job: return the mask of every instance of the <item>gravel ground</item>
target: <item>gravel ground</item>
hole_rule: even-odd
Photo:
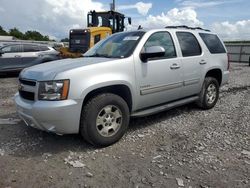
[[[199,187],[203,188],[210,187],[250,187],[250,69],[247,65],[233,64],[231,68],[230,83],[222,88],[220,98],[215,108],[208,111],[202,111],[192,104],[178,108],[145,118],[131,119],[130,127],[126,135],[118,143],[104,149],[97,149],[83,142],[82,138],[78,135],[57,136],[28,127],[16,116],[12,97],[17,89],[17,78],[0,78],[0,187],[79,187],[168,187],[172,188],[179,187]]]

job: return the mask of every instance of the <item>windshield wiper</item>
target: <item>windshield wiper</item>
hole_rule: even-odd
[[[85,55],[82,57],[98,57],[111,58],[123,58],[120,56],[111,56],[106,54],[102,54],[96,53],[97,54],[89,55]]]
[[[84,57],[103,57],[108,58],[112,57],[106,54],[101,54],[97,53],[92,55],[87,55],[85,56],[84,54]]]

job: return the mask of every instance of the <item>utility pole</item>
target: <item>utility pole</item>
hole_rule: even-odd
[[[115,0],[113,0],[113,9],[115,12]]]
[[[115,0],[113,0],[113,3],[110,3],[110,9],[113,11],[115,11]]]

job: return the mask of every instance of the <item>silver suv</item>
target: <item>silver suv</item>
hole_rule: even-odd
[[[39,64],[59,59],[59,52],[52,48],[44,45],[36,44],[23,43],[21,44],[9,44],[3,47],[0,47],[0,73],[7,72],[15,72],[20,71],[25,68],[28,67]]]
[[[15,101],[18,113],[27,125],[43,130],[60,134],[80,133],[87,142],[98,146],[108,146],[119,140],[124,134],[129,124],[130,117],[140,117],[149,115],[192,102],[196,102],[202,109],[211,109],[216,103],[219,96],[219,87],[227,83],[229,74],[229,64],[225,47],[216,34],[200,28],[178,27],[167,27],[169,28],[145,31],[141,30],[115,34],[101,41],[87,52],[83,58],[62,60],[44,65],[39,65],[23,70],[20,75],[19,91],[15,96]]]

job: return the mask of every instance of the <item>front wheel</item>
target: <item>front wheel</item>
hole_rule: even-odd
[[[96,146],[107,146],[112,144],[118,141],[124,134],[128,126],[129,122],[129,111],[128,106],[124,99],[117,95],[109,93],[104,93],[106,94],[101,94],[94,97],[86,104],[83,108],[80,126],[80,130],[81,134],[86,141]]]
[[[219,96],[219,85],[218,80],[212,77],[206,77],[203,84],[202,89],[199,95],[199,100],[197,102],[198,106],[204,109],[210,109],[214,107],[218,100]]]

